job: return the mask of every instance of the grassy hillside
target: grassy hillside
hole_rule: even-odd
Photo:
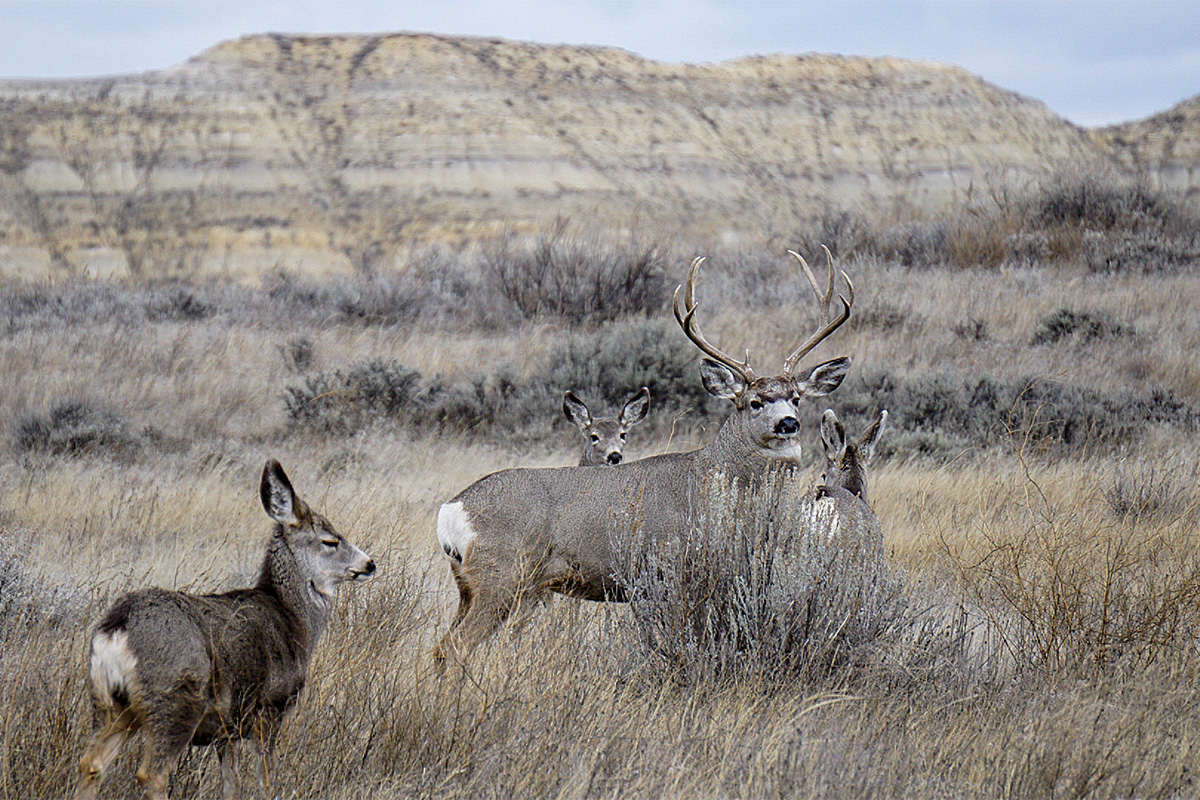
[[[1137,169],[1157,176],[1162,185],[1193,193],[1197,191],[1199,177],[1197,170],[1200,165],[1200,95],[1183,101],[1172,108],[1144,119],[1102,128],[1093,133],[1094,137],[1126,164]]]

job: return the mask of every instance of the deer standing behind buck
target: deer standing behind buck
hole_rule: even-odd
[[[876,515],[867,502],[867,478],[866,467],[882,434],[888,413],[884,409],[855,443],[847,439],[845,428],[832,410],[826,409],[822,415],[821,434],[825,457],[821,484],[816,487],[810,507],[808,525],[810,531],[823,532],[823,539],[834,548],[837,558],[855,566],[857,575],[882,576],[888,572],[881,525]]]
[[[578,466],[592,466],[615,465],[622,462],[628,430],[646,417],[649,407],[650,397],[648,388],[643,387],[640,391],[630,396],[616,417],[593,417],[585,403],[569,390],[564,393],[563,410],[567,418],[577,426],[586,440]]]
[[[457,613],[433,655],[440,662],[453,653],[462,658],[504,622],[519,603],[536,604],[551,591],[593,601],[626,600],[617,572],[619,560],[642,537],[660,540],[686,535],[702,502],[706,484],[716,473],[749,486],[777,467],[795,468],[801,456],[799,412],[802,398],[825,395],[839,387],[851,363],[845,356],[818,365],[802,376],[796,372],[799,361],[848,319],[854,298],[853,285],[843,271],[846,293],[838,295],[841,313],[830,315],[836,280],[832,256],[826,248],[828,275],[823,291],[802,257],[792,251],[817,297],[821,318],[816,331],[790,353],[778,374],[759,378],[746,359],[738,361],[715,347],[698,327],[695,284],[703,257],[693,260],[685,285],[676,289],[673,313],[684,332],[706,357],[700,367],[705,390],[732,403],[733,410],[710,443],[695,451],[659,455],[602,469],[575,467],[503,470],[483,477],[442,505],[438,513],[437,540],[448,557],[460,597]]]
[[[141,730],[147,739],[136,777],[150,800],[166,799],[169,776],[188,745],[216,744],[226,798],[239,796],[236,746],[243,737],[255,740],[262,752],[259,776],[267,792],[268,764],[280,723],[305,684],[308,661],[329,620],[332,598],[338,584],[374,573],[375,563],[297,496],[279,463],[271,459],[264,467],[260,487],[262,504],[275,525],[256,586],[222,594],[196,595],[154,588],[123,595],[109,610],[91,639],[89,681],[97,718],[97,730],[82,760],[76,798],[94,798],[103,771],[133,735]]]
[[[843,489],[866,503],[868,482],[866,468],[873,456],[876,445],[881,437],[887,418],[887,410],[881,410],[877,418],[860,437],[857,442],[848,442],[844,426],[832,410],[828,408],[823,414],[821,424],[821,435],[825,456],[825,465],[822,475],[822,488],[827,492],[837,489]]]

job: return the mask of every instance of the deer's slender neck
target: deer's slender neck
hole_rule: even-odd
[[[848,448],[843,460],[843,470],[844,478],[842,487],[867,503],[867,477],[855,451]]]
[[[720,472],[743,481],[756,480],[770,470],[799,465],[801,450],[798,440],[789,449],[768,449],[753,439],[735,411],[724,423],[712,441],[695,453],[696,463],[701,474]]]
[[[294,615],[296,622],[302,627],[304,651],[310,653],[323,633],[330,615],[329,601],[315,589],[310,578],[298,560],[280,526],[276,530],[268,544],[266,557],[263,562],[257,588],[277,597],[287,611]]]

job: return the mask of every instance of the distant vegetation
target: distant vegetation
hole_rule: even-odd
[[[294,431],[346,437],[381,425],[494,439],[540,440],[547,425],[561,425],[556,410],[562,390],[571,388],[614,404],[638,386],[650,387],[660,426],[690,412],[690,426],[724,412],[695,381],[693,349],[677,336],[667,311],[671,288],[687,258],[680,246],[652,235],[621,241],[606,240],[592,227],[560,219],[551,232],[525,238],[510,234],[477,256],[434,250],[401,271],[381,270],[321,281],[272,272],[261,289],[208,282],[9,284],[0,295],[0,318],[12,332],[111,320],[232,325],[389,327],[515,335],[528,325],[555,325],[554,344],[523,356],[524,367],[494,359],[449,376],[385,354],[342,362],[331,361],[311,336],[298,334],[277,349],[293,374],[279,391],[281,407]],[[960,270],[978,273],[978,280],[1003,282],[1008,270],[1045,270],[1049,274],[1094,274],[1098,280],[1193,276],[1200,270],[1200,213],[1184,200],[1111,175],[1066,174],[1022,195],[995,194],[935,221],[884,225],[846,211],[829,211],[793,236],[794,246],[818,259],[819,243],[827,244],[854,276],[899,267],[932,282]],[[861,423],[881,404],[893,407],[893,450],[907,457],[953,458],[1017,436],[1044,452],[1083,453],[1135,444],[1154,425],[1169,425],[1190,433],[1200,418],[1200,396],[1189,387],[1136,384],[1125,387],[1091,386],[1075,377],[1012,371],[992,354],[998,324],[969,316],[947,326],[956,339],[979,346],[981,356],[954,367],[938,364],[897,374],[887,363],[858,370],[838,397],[853,425]],[[1111,342],[1136,360],[1145,338],[1121,313],[1088,307],[1085,294],[1040,316],[1031,330],[1004,332],[1035,347],[1068,348],[1079,355]],[[780,270],[778,253],[723,253],[713,253],[715,308],[777,310],[798,301],[798,282]],[[905,307],[903,298],[876,298],[857,307],[853,323],[876,339],[907,338],[931,324]],[[18,439],[25,450],[72,447],[68,423],[30,417]],[[122,451],[134,453],[144,440],[122,432]]]

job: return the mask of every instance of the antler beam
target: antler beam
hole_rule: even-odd
[[[784,362],[782,377],[791,379],[800,360],[848,320],[854,299],[854,286],[845,271],[835,269],[832,255],[828,248],[822,245],[827,261],[827,275],[824,289],[822,289],[805,259],[794,251],[787,251],[797,260],[813,291],[820,310],[820,326],[816,332],[793,350]],[[675,318],[687,336],[705,355],[738,373],[749,383],[757,378],[751,367],[748,351],[744,360],[738,361],[712,344],[700,329],[696,317],[698,304],[695,298],[695,286],[701,264],[705,261],[705,257],[696,257],[689,268],[686,283],[678,286],[673,296],[673,309]],[[831,318],[831,306],[836,287],[836,277],[839,272],[847,287],[845,294],[836,293],[842,305],[840,312]]]
[[[696,320],[697,303],[695,299],[695,284],[699,269],[705,258],[701,256],[694,259],[688,273],[686,284],[678,286],[673,296],[673,309],[676,320],[690,340],[706,355],[741,375],[749,383],[757,378],[750,365],[748,351],[744,361],[737,361],[713,345],[701,331]],[[682,306],[680,295],[683,289]]]
[[[794,251],[788,251],[798,262],[815,294],[820,310],[820,319],[825,321],[819,329],[807,340],[798,346],[785,360],[782,375],[791,379],[794,370],[800,360],[845,322],[849,317],[854,298],[854,286],[846,272],[838,269],[848,289],[845,295],[838,293],[838,298],[842,304],[842,311],[834,318],[830,320],[830,306],[834,294],[836,278],[833,257],[828,248],[822,245],[827,259],[828,274],[824,292],[820,289],[812,272],[804,258]]]

